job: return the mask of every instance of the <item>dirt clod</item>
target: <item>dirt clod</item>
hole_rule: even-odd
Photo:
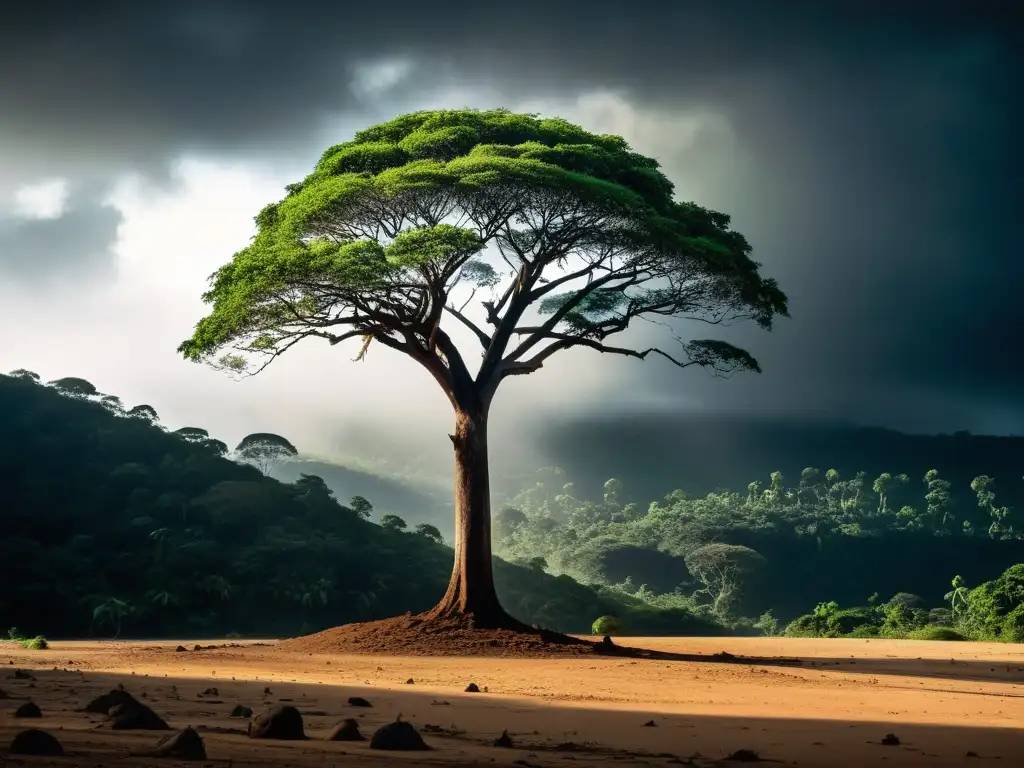
[[[248,735],[251,739],[303,740],[307,738],[305,734],[302,716],[296,707],[288,705],[273,708],[263,713],[256,715],[250,723]]]
[[[13,716],[17,718],[42,718],[42,710],[33,702],[29,701],[22,704],[14,711]]]
[[[350,706],[357,707],[368,708],[373,706],[368,700],[362,697],[355,696],[348,698],[348,703]]]
[[[357,721],[351,718],[347,718],[334,727],[327,737],[327,741],[365,741],[365,737],[360,733]]]
[[[115,705],[109,709],[108,714],[111,728],[117,730],[170,730],[169,725],[147,705],[133,699],[132,701]]]
[[[13,754],[56,757],[64,754],[63,748],[59,741],[50,733],[37,729],[29,729],[17,733],[10,744],[9,752]]]
[[[882,745],[893,746],[897,746],[901,744],[900,740],[895,734],[889,733],[882,738],[880,742]]]
[[[502,734],[494,740],[494,747],[510,748],[514,748],[514,744],[507,731],[508,730],[503,730]]]
[[[253,713],[252,709],[248,707],[239,704],[234,707],[230,715],[233,718],[251,718]]]
[[[656,727],[657,723],[653,720],[649,720],[643,724],[643,727]]]
[[[479,688],[476,683],[470,682],[465,689],[465,692],[470,693],[475,693],[480,692]]]
[[[181,760],[206,760],[207,756],[204,741],[200,734],[190,726],[174,734],[164,737],[157,745],[152,754],[155,756],[170,757]]]
[[[21,669],[16,669],[13,674],[13,679],[30,680],[36,680],[35,676],[31,674],[31,673]]]
[[[725,759],[726,761],[741,762],[762,762],[763,760],[758,753],[748,749],[740,749],[728,755]]]
[[[202,695],[207,696],[218,696],[220,691],[215,687],[211,687],[204,690]]]
[[[416,729],[409,723],[400,720],[382,726],[375,731],[371,738],[369,745],[371,749],[398,751],[424,751],[429,749]]]
[[[133,696],[125,691],[121,688],[116,688],[111,690],[107,693],[93,699],[81,711],[106,715],[113,706],[120,704],[133,704],[137,703]]]
[[[175,652],[181,653],[183,652],[187,652],[187,650],[184,646],[180,645],[178,645],[175,650]]]

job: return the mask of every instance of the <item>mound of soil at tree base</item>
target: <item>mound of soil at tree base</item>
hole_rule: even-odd
[[[455,655],[521,657],[577,655],[594,653],[595,643],[549,631],[529,628],[521,630],[476,628],[472,615],[440,618],[406,615],[389,619],[341,626],[303,637],[282,641],[275,646],[283,651],[299,653],[378,654],[416,656],[446,656]]]
[[[694,654],[666,652],[616,645],[607,638],[598,643],[546,630],[533,628],[509,620],[519,628],[493,629],[478,627],[472,615],[445,617],[406,614],[395,618],[336,627],[311,635],[282,641],[275,646],[288,653],[417,656],[477,656],[534,658],[597,655],[626,658],[676,661],[803,666],[803,659],[775,657],[768,658],[736,656],[725,651],[713,654]]]

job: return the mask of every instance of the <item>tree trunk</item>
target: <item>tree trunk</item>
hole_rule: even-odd
[[[454,514],[455,518],[454,566],[447,592],[436,607],[429,612],[429,618],[453,617],[471,614],[478,628],[526,628],[507,614],[498,600],[493,579],[490,522],[490,498],[486,409],[457,409],[454,435],[449,435],[454,446],[455,462]]]

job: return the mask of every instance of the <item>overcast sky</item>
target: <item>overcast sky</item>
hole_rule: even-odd
[[[0,28],[0,295],[4,323],[0,368],[30,367],[45,378],[79,375],[130,403],[151,402],[170,426],[199,425],[230,442],[250,431],[279,431],[312,453],[385,453],[392,448],[445,448],[449,406],[425,372],[386,350],[372,349],[365,364],[349,362],[355,351],[308,343],[250,381],[238,382],[178,358],[174,349],[201,316],[206,277],[248,241],[255,212],[308,172],[324,148],[366,126],[421,107],[504,107],[566,117],[592,130],[624,135],[637,150],[659,158],[681,197],[730,213],[764,265],[790,295],[792,316],[769,335],[747,327],[731,333],[760,359],[765,372],[724,381],[662,365],[576,353],[530,377],[516,377],[500,393],[494,419],[528,451],[529,418],[552,408],[628,410],[637,407],[741,411],[798,418],[807,415],[916,430],[1022,432],[1022,260],[1014,226],[1021,204],[1021,166],[1016,139],[1021,35],[1010,2],[629,2],[548,2],[362,4],[354,11],[337,2],[67,0],[18,4]]]

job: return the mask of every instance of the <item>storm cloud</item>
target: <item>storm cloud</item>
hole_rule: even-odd
[[[597,130],[624,134],[638,150],[661,159],[680,196],[729,213],[754,246],[757,257],[790,294],[792,317],[769,335],[744,327],[726,330],[727,338],[750,346],[766,372],[724,382],[658,365],[592,359],[582,352],[537,375],[567,381],[601,367],[613,384],[593,408],[660,407],[813,416],[923,430],[1023,431],[1020,285],[1024,277],[1013,226],[1022,196],[1015,132],[1021,115],[1013,87],[1020,74],[1020,28],[1010,2],[759,2],[655,3],[377,4],[234,2],[77,2],[21,3],[0,32],[0,195],[45,177],[82,178],[105,191],[54,220],[0,220],[0,280],[87,265],[100,269],[118,222],[102,197],[126,173],[173,185],[171,167],[183,155],[306,170],[326,145],[345,139],[356,129],[414,107],[506,106],[562,115]],[[530,397],[543,397],[543,384],[512,383]]]

